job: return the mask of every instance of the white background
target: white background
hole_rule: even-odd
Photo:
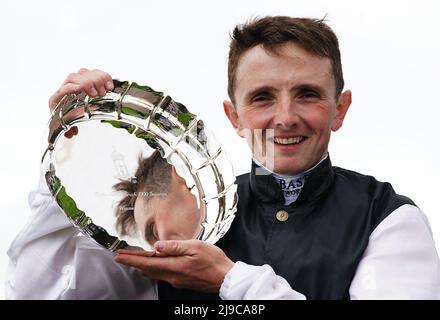
[[[333,136],[330,151],[333,164],[375,176],[379,181],[391,181],[397,192],[411,197],[429,218],[437,244],[440,240],[440,222],[438,206],[440,170],[439,165],[439,76],[440,72],[439,9],[438,1],[336,1],[256,1],[126,1],[96,1],[2,0],[0,12],[0,92],[2,119],[0,127],[0,178],[0,281],[2,285],[8,259],[6,253],[8,246],[25,222],[29,212],[26,195],[37,184],[40,158],[44,147],[43,130],[49,115],[46,101],[68,74],[82,67],[103,69],[118,79],[136,81],[166,92],[198,114],[216,134],[227,150],[238,174],[246,172],[250,166],[249,153],[243,141],[236,136],[222,112],[222,102],[226,97],[226,76],[229,33],[236,24],[258,15],[278,14],[321,18],[326,15],[329,24],[339,36],[346,84],[353,92],[353,103],[343,128]]]

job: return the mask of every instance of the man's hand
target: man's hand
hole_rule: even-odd
[[[83,68],[76,73],[71,73],[65,80],[61,86],[49,99],[49,106],[51,113],[65,95],[84,92],[91,97],[102,96],[106,94],[106,92],[113,89],[113,84],[112,77],[107,73],[98,69],[90,70]]]
[[[176,288],[185,288],[199,291],[217,293],[222,285],[225,276],[234,264],[224,253],[220,248],[209,244],[199,240],[170,240],[156,242],[155,247],[156,252],[155,256],[151,256],[150,252],[121,250],[117,251],[118,255],[114,258],[116,262],[129,266],[135,267],[144,275],[151,278],[168,282]]]
[[[91,97],[102,96],[106,94],[106,92],[113,89],[113,83],[112,78],[108,73],[95,69],[90,71],[90,70],[83,68],[76,73],[71,73],[65,80],[61,86],[49,99],[49,106],[50,112],[52,112],[64,96],[70,94],[79,94],[83,92]],[[74,126],[64,133],[64,136],[69,139],[78,134],[78,128]]]

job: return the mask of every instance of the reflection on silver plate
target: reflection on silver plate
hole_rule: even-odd
[[[237,200],[237,188],[231,164],[217,140],[205,127],[203,121],[181,104],[147,86],[113,80],[115,88],[104,96],[91,98],[83,94],[65,96],[51,115],[48,127],[48,145],[42,160],[47,162],[46,180],[50,190],[59,205],[73,224],[85,235],[90,237],[104,247],[112,251],[129,246],[136,246],[148,249],[154,241],[170,239],[200,239],[213,244],[227,232],[235,216]],[[69,130],[75,135],[65,135]]]

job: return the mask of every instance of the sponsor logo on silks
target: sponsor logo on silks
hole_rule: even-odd
[[[305,176],[295,179],[295,178],[288,180],[281,178],[277,177],[275,178],[278,184],[282,190],[284,194],[285,201],[285,205],[288,205],[296,201],[304,185],[305,180]]]
[[[287,181],[281,178],[276,178],[276,179],[282,190],[291,190],[299,188],[300,189],[303,187],[304,183],[304,177],[300,177],[302,178],[294,179]]]
[[[299,194],[302,188],[296,188],[298,189],[290,190],[284,190],[284,193],[285,197],[290,197],[297,196],[295,197],[299,196]]]

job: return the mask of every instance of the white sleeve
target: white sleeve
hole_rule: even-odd
[[[277,275],[269,265],[257,266],[249,265],[239,261],[238,260],[227,274],[220,289],[220,297],[225,300],[306,300],[305,296],[300,293],[293,290],[285,279]]]
[[[113,254],[100,246],[92,240],[78,234],[78,230],[69,221],[55,201],[48,189],[42,172],[38,188],[30,193],[29,200],[31,215],[26,225],[16,237],[10,246],[8,253],[10,259],[5,287],[5,295],[7,299],[157,299],[157,290],[155,282],[143,276],[132,269],[113,262]]]
[[[379,224],[370,236],[368,244],[350,287],[350,299],[440,299],[440,264],[429,224],[424,214],[417,207],[410,205],[403,205],[393,212]]]
[[[351,299],[440,299],[440,263],[428,221],[423,213],[417,207],[410,205],[404,205],[397,209],[379,224],[370,236],[369,243],[359,264],[349,290]],[[305,299],[304,295],[292,289],[285,279],[276,275],[271,267],[267,265],[261,266],[248,265],[242,262],[236,262],[233,268],[228,272],[220,289],[220,298],[225,299]]]

